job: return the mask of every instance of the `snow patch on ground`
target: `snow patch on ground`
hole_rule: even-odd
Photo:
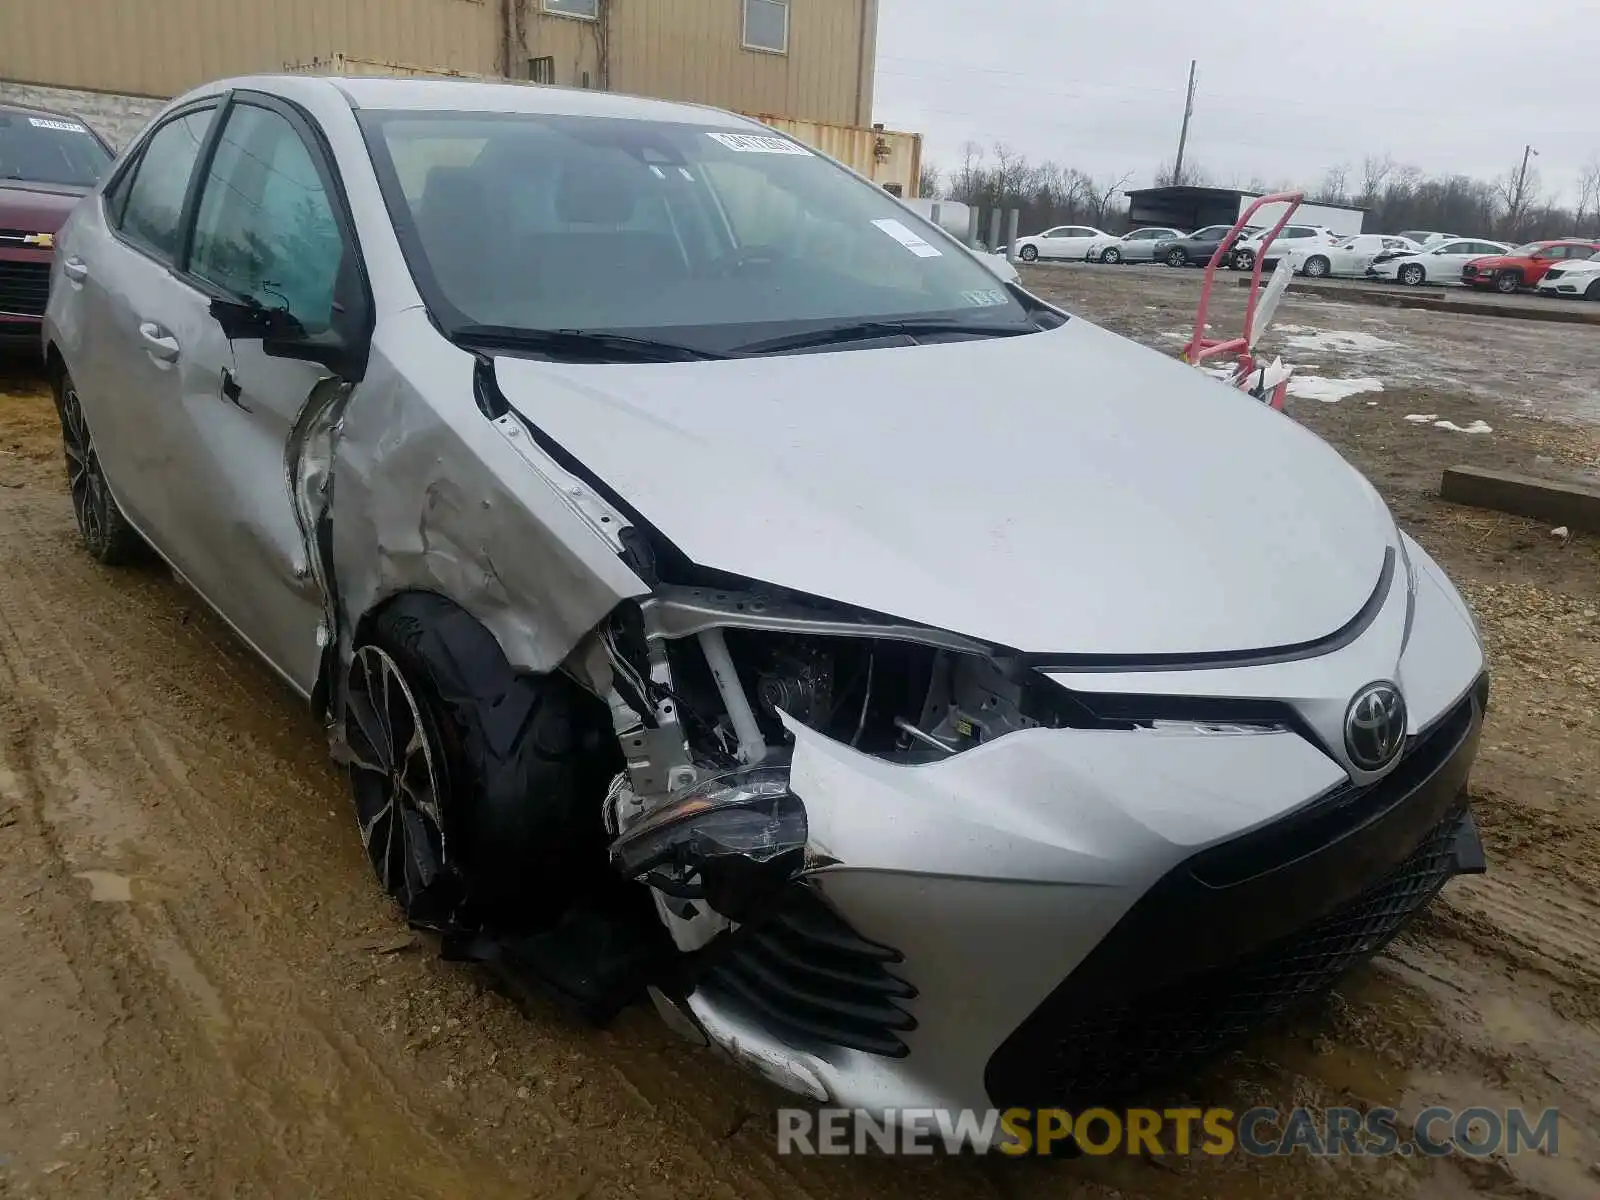
[[[1438,414],[1409,414],[1404,417],[1406,421],[1416,424],[1430,424],[1437,428],[1467,434],[1488,434],[1493,432],[1493,428],[1480,418],[1464,427],[1449,420],[1438,419]]]
[[[1396,343],[1365,332],[1350,330],[1325,330],[1307,326],[1284,325],[1276,327],[1276,332],[1286,335],[1287,345],[1293,349],[1306,351],[1355,354],[1376,352],[1396,348]]]
[[[1308,375],[1296,375],[1289,380],[1288,394],[1293,397],[1320,401],[1326,403],[1336,403],[1354,395],[1384,391],[1384,385],[1380,380],[1370,377],[1342,379]]]

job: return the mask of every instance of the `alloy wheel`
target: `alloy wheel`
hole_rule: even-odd
[[[1416,264],[1408,264],[1399,271],[1400,282],[1409,286],[1417,286],[1423,282],[1424,274],[1423,268]]]
[[[1108,264],[1116,264],[1120,263],[1122,259],[1122,255],[1119,249],[1112,247],[1103,251],[1101,258],[1102,262]]]
[[[441,802],[443,778],[430,735],[430,722],[394,660],[378,646],[366,645],[357,649],[349,672],[344,730],[350,753],[349,769],[363,844],[382,886],[411,913],[415,902],[445,873],[446,844]]]
[[[104,476],[76,389],[68,383],[62,394],[62,431],[68,481],[75,517],[84,541],[92,553],[99,554],[105,542],[110,499]]]
[[[1309,278],[1322,278],[1328,276],[1330,268],[1327,260],[1319,256],[1311,258],[1305,265],[1304,272]]]
[[[1022,248],[1019,255],[1024,261],[1031,262],[1036,261],[1039,255],[1036,248],[1031,246],[1027,246]]]

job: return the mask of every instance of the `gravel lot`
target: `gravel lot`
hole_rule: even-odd
[[[1414,1114],[1426,1102],[1562,1108],[1561,1157],[1508,1160],[1095,1159],[1061,1162],[798,1160],[775,1155],[773,1092],[677,1041],[644,1009],[596,1032],[545,1008],[521,1009],[471,969],[441,961],[404,931],[368,876],[343,789],[315,723],[197,602],[160,570],[103,571],[79,552],[63,480],[55,415],[37,375],[20,363],[0,370],[0,1106],[0,1195],[775,1198],[1123,1197],[1150,1200],[1483,1196],[1593,1200],[1600,1187],[1600,538],[1559,539],[1534,523],[1446,506],[1432,497],[1441,466],[1454,461],[1594,468],[1600,461],[1595,365],[1600,329],[1371,309],[1295,297],[1285,303],[1277,347],[1318,379],[1380,383],[1336,402],[1294,398],[1290,412],[1340,446],[1385,491],[1403,522],[1462,584],[1490,640],[1496,691],[1474,788],[1492,872],[1452,883],[1426,919],[1324,1003],[1263,1034],[1187,1089],[1199,1104],[1383,1103]],[[1175,353],[1195,299],[1197,272],[1038,268],[1028,281],[1081,315]],[[1218,307],[1219,328],[1237,318],[1232,293]]]

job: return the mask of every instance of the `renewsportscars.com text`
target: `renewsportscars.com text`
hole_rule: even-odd
[[[1017,1156],[1074,1150],[1091,1155],[1213,1155],[1286,1156],[1298,1153],[1314,1156],[1484,1156],[1536,1151],[1551,1155],[1558,1153],[1559,1111],[1553,1110],[1425,1107],[1408,1120],[1391,1108],[1360,1109],[1349,1107],[1235,1110],[1199,1107],[1162,1109],[1002,1110],[787,1108],[778,1110],[777,1138],[779,1154],[818,1155],[885,1154],[1001,1154]]]

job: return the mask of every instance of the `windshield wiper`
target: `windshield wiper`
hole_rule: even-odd
[[[514,327],[466,324],[449,330],[449,337],[460,344],[488,349],[502,348],[540,352],[556,358],[612,362],[651,362],[725,359],[727,355],[673,342],[644,337],[578,329],[526,329]]]
[[[1002,325],[943,318],[912,318],[897,320],[850,322],[760,341],[737,347],[735,353],[742,355],[772,353],[899,336],[919,337],[929,335],[968,335],[978,337],[1007,337],[1039,332],[1038,325]]]

